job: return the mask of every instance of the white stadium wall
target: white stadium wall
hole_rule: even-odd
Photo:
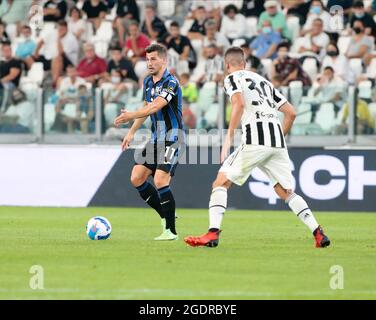
[[[10,146],[2,145],[0,149],[0,205],[25,206],[60,206],[75,207],[98,206],[120,206],[141,207],[145,205],[131,185],[129,179],[134,160],[132,151],[122,153],[118,146],[74,146],[14,145]],[[313,209],[333,211],[363,211],[376,212],[376,152],[369,150],[333,150],[296,148],[289,151],[291,158],[296,191],[304,196]],[[220,165],[194,164],[180,164],[177,169],[172,185],[178,207],[206,208],[212,182]],[[250,209],[286,209],[285,204],[277,198],[269,182],[260,171],[255,170],[247,183],[230,191],[229,206],[233,208]]]

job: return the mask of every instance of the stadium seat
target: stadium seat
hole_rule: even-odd
[[[34,62],[31,67],[26,76],[21,77],[20,82],[21,84],[28,83],[32,83],[37,85],[35,86],[40,86],[42,83],[44,78],[44,74],[43,63],[39,62]]]
[[[182,35],[187,35],[187,34],[191,27],[194,21],[193,19],[188,19],[184,20],[184,23],[180,30]]]
[[[55,106],[56,105],[52,103],[48,103],[44,105],[44,128],[46,132],[50,131],[51,128],[54,123],[56,115]]]
[[[375,126],[376,128],[376,104],[374,101],[372,104],[371,102],[368,106],[370,112],[374,120]]]
[[[346,53],[351,40],[351,37],[349,36],[340,36],[337,43],[339,51],[341,54],[345,54]]]
[[[287,19],[287,23],[288,29],[291,35],[291,40],[293,41],[297,38],[298,38],[300,31],[301,28],[299,18],[296,16],[288,16]]]
[[[95,52],[100,58],[106,59],[108,55],[109,43],[106,41],[98,40],[97,40],[93,41]]]
[[[168,18],[169,17],[174,16],[175,12],[176,5],[176,1],[174,0],[170,0],[168,1],[158,1],[157,4],[157,11],[159,16],[164,18]]]
[[[350,66],[353,71],[355,75],[355,79],[362,74],[363,70],[362,61],[362,59],[358,58],[352,58],[354,59],[350,59]]]
[[[303,95],[303,85],[302,81],[291,81],[289,84],[290,102],[291,100],[292,105],[297,106],[300,104],[301,99]]]
[[[368,80],[364,81],[361,81],[358,85],[358,94],[359,98],[366,99],[371,99],[372,97],[372,82]]]
[[[247,18],[246,19],[246,37],[250,38],[256,35],[257,35],[257,28],[258,18],[254,17],[249,17]]]
[[[366,71],[368,79],[369,78],[376,78],[376,58],[373,58],[370,63],[369,66],[368,66]]]
[[[318,72],[317,66],[316,59],[312,58],[306,58],[303,63],[302,67],[305,72],[309,75],[312,81],[315,79]]]
[[[335,116],[334,107],[332,103],[322,103],[320,107],[316,114],[315,123],[317,123],[321,128],[325,134],[330,134],[335,122]]]

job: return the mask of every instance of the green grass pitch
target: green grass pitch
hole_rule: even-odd
[[[313,239],[308,229],[290,211],[227,211],[220,244],[218,248],[193,248],[186,246],[182,239],[187,235],[197,235],[206,231],[208,221],[207,210],[178,209],[177,225],[180,237],[179,241],[159,243],[151,240],[160,233],[159,220],[156,213],[149,209],[115,208],[34,208],[0,207],[0,299],[376,299],[376,215],[368,213],[315,213],[333,243],[329,248],[319,249],[313,248]],[[86,222],[94,215],[102,215],[108,218],[112,224],[113,230],[111,237],[105,241],[91,241],[85,234]],[[28,284],[32,275],[29,268],[34,265],[41,265],[44,271],[44,290],[32,290]],[[329,285],[332,275],[329,268],[334,265],[342,266],[344,273],[344,289],[332,290]]]

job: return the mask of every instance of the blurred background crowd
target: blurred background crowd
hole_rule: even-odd
[[[165,43],[169,54],[169,70],[177,76],[183,89],[183,116],[187,128],[218,128],[220,119],[228,121],[231,108],[222,91],[224,71],[223,53],[231,45],[241,46],[247,58],[247,68],[266,77],[289,98],[298,110],[298,117],[292,133],[296,135],[327,134],[339,135],[348,133],[350,108],[348,99],[350,87],[357,88],[354,97],[356,128],[358,134],[375,134],[376,107],[374,91],[376,74],[375,36],[376,32],[376,1],[330,0],[326,1],[314,0],[222,0],[214,1],[192,0],[47,0],[0,0],[0,39],[1,43],[0,84],[0,133],[32,133],[37,125],[37,105],[42,103],[43,129],[45,133],[94,133],[95,119],[101,116],[103,133],[110,137],[117,134],[112,122],[122,108],[134,109],[142,106],[142,80],[147,73],[144,49],[153,42]]]

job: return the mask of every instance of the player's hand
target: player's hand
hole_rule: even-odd
[[[114,121],[114,125],[117,127],[124,123],[126,123],[133,119],[130,117],[130,113],[127,110],[123,109],[122,108],[121,113],[118,117],[116,117]]]
[[[227,157],[228,156],[231,145],[230,141],[228,140],[230,139],[226,139],[222,147],[221,153],[221,157],[220,159],[222,164],[224,161]]]
[[[122,142],[122,145],[121,146],[123,151],[127,150],[129,147],[130,142],[133,140],[133,134],[129,133],[124,137],[124,138]]]

